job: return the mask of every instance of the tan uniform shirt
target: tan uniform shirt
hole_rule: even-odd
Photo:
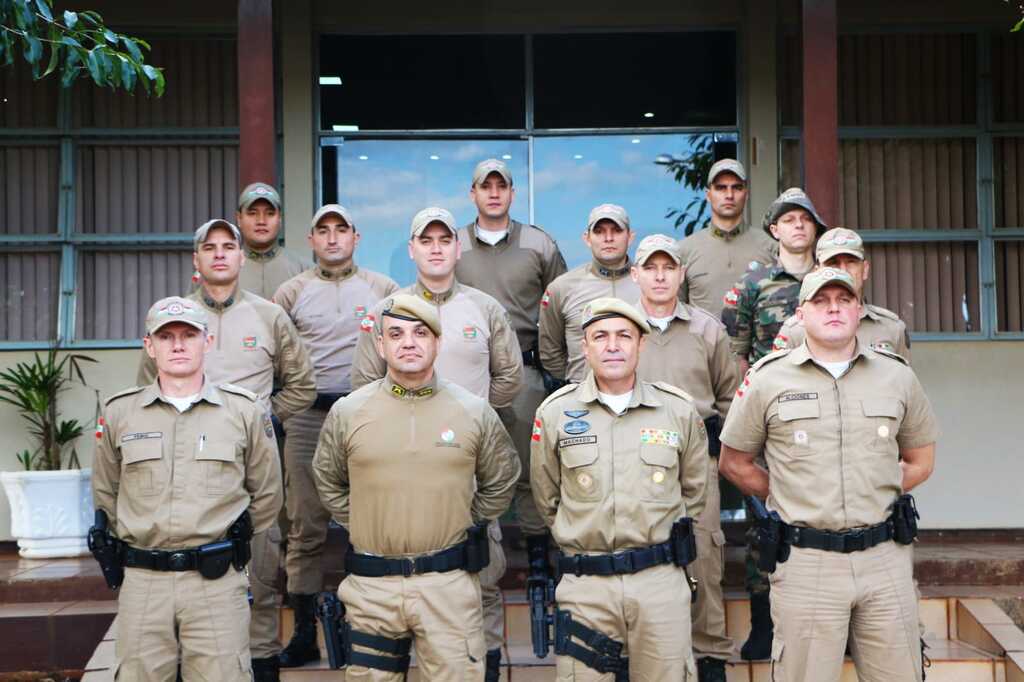
[[[379,301],[398,290],[398,285],[386,276],[354,266],[344,272],[333,274],[318,267],[307,270],[284,283],[276,292],[273,300],[284,309],[294,323],[313,364],[318,391],[322,393],[348,393],[351,389],[351,373],[352,359],[363,322],[368,321],[370,312]]]
[[[385,556],[417,555],[437,551],[466,539],[466,529],[475,522],[496,519],[509,507],[521,468],[513,444],[494,410],[483,400],[463,388],[435,376],[430,384],[409,392],[386,377],[373,382],[336,402],[326,418],[312,465],[321,499],[336,521],[348,529],[356,551]]]
[[[652,323],[652,332],[647,336],[637,371],[640,379],[647,382],[662,381],[680,388],[689,395],[703,420],[715,415],[725,418],[741,378],[738,364],[730,349],[729,340],[723,324],[706,311],[683,303],[677,303],[675,315],[664,332]],[[636,309],[644,311],[639,300],[635,302]]]
[[[902,472],[899,463],[900,451],[930,445],[938,439],[936,418],[921,386],[907,362],[893,353],[872,350],[860,344],[849,369],[837,379],[813,360],[805,343],[795,350],[775,352],[756,363],[738,391],[720,440],[733,449],[750,453],[764,452],[769,472],[768,508],[778,511],[785,523],[836,531],[882,523],[890,515],[891,506],[902,491]]]
[[[566,272],[565,262],[554,240],[540,228],[511,220],[506,238],[493,246],[479,239],[475,222],[458,230],[462,251],[456,266],[456,277],[461,282],[490,294],[508,311],[521,348],[525,350],[537,349],[539,305],[545,289],[559,276]]]
[[[573,269],[556,279],[548,288],[541,301],[539,325],[539,353],[542,366],[555,377],[578,383],[582,381],[588,372],[581,346],[584,335],[581,328],[582,312],[586,304],[599,297],[616,297],[630,303],[635,302],[640,296],[639,286],[629,277],[629,263],[623,269],[613,272],[593,261]]]
[[[433,293],[418,282],[398,292],[419,296],[437,305],[442,331],[439,354],[435,363],[435,370],[444,379],[455,383],[489,402],[495,408],[509,407],[523,384],[522,354],[508,314],[495,299],[481,291],[457,282],[447,292]],[[356,347],[352,373],[352,388],[356,389],[383,377],[386,372],[386,364],[376,351],[375,336],[381,332],[381,304],[377,304],[372,315],[373,327],[365,326]]]
[[[206,373],[215,384],[231,383],[249,390],[256,394],[265,407],[283,421],[310,406],[316,398],[316,386],[309,356],[292,322],[281,307],[250,292],[239,290],[222,304],[206,297],[202,289],[187,296],[205,307],[209,316],[210,332],[214,337],[213,346],[205,355]],[[156,376],[155,362],[143,351],[137,380],[140,385],[152,383]],[[281,389],[271,397],[276,377]]]
[[[864,304],[857,333],[857,339],[863,345],[876,349],[888,350],[896,353],[910,361],[910,341],[905,323],[894,313],[886,309],[869,304]],[[803,323],[794,314],[783,325],[775,339],[774,350],[798,348],[803,342],[805,337]]]
[[[239,284],[242,289],[253,293],[267,300],[271,300],[277,290],[283,283],[307,269],[310,265],[307,259],[299,258],[282,247],[276,246],[265,252],[259,252],[245,248],[246,261],[241,270],[239,277]]]
[[[281,473],[276,443],[270,419],[251,392],[231,385],[216,386],[207,378],[197,401],[182,413],[163,398],[157,383],[124,391],[108,399],[103,409],[104,429],[95,452],[92,477],[94,506],[106,512],[118,537],[135,548],[184,549],[223,539],[229,526],[248,508],[255,532],[266,530],[276,518],[282,503]]]
[[[682,240],[680,244],[681,261],[686,268],[683,285],[682,300],[711,312],[716,318],[720,318],[724,302],[724,296],[750,267],[752,263],[770,265],[774,263],[778,252],[777,243],[761,229],[752,229],[748,224],[742,224],[730,231],[723,231],[709,223],[707,227]]]
[[[708,446],[705,428],[691,400],[681,390],[664,383],[651,384],[637,381],[629,404],[624,413],[617,415],[600,402],[594,376],[589,373],[583,383],[567,386],[551,395],[538,410],[531,447],[531,485],[537,507],[560,547],[567,553],[609,553],[668,541],[672,524],[681,517],[698,517],[704,506],[708,469]]]

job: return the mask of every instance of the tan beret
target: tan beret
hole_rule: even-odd
[[[837,268],[825,267],[815,270],[805,275],[800,290],[800,304],[804,303],[824,287],[833,284],[843,286],[855,295],[859,297],[853,278],[846,272]]]
[[[620,299],[611,297],[604,297],[593,300],[584,307],[582,317],[581,328],[585,330],[590,324],[600,320],[616,317],[624,317],[637,325],[644,335],[652,332],[648,322],[638,309]]]
[[[424,323],[436,336],[441,337],[441,326],[439,317],[435,306],[415,296],[408,294],[396,294],[385,301],[383,308],[382,315],[408,321],[418,321]]]

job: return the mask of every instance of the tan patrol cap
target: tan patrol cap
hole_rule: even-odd
[[[411,225],[410,238],[418,237],[431,223],[439,222],[448,228],[453,235],[457,235],[457,229],[454,216],[448,210],[437,207],[429,207],[420,211],[413,217]]]
[[[802,304],[812,297],[825,286],[834,284],[844,287],[859,298],[854,281],[850,275],[844,271],[837,268],[826,267],[815,270],[805,275],[800,288],[800,303]]]
[[[679,254],[678,242],[674,239],[664,234],[654,234],[646,237],[641,241],[636,250],[635,259],[635,264],[642,267],[648,259],[657,252],[663,252],[673,259],[677,265],[681,264],[681,258]]]
[[[626,230],[630,230],[630,223],[628,215],[625,209],[619,205],[611,204],[602,204],[592,209],[589,215],[587,225],[587,232],[591,231],[600,220],[610,220]]]
[[[311,230],[314,229],[321,219],[330,214],[334,214],[342,218],[345,223],[354,230],[356,229],[355,223],[347,209],[339,204],[326,204],[319,209],[313,216],[311,224]]]
[[[828,225],[822,219],[807,194],[801,188],[793,187],[784,191],[774,200],[765,216],[763,228],[771,237],[770,225],[776,223],[779,217],[788,212],[797,208],[801,208],[808,211],[817,224],[817,232],[828,229]]]
[[[195,251],[198,251],[199,247],[207,238],[210,230],[218,227],[226,229],[232,234],[236,242],[241,246],[243,242],[241,234],[238,228],[232,223],[224,219],[212,219],[199,227],[194,234],[193,246]]]
[[[583,309],[581,327],[584,331],[591,324],[600,320],[616,317],[624,317],[637,325],[643,334],[649,334],[651,330],[650,325],[638,309],[622,300],[614,297],[604,297],[595,299],[586,305]]]
[[[193,301],[180,297],[174,296],[161,299],[152,305],[147,314],[145,321],[146,334],[151,335],[165,325],[176,322],[188,324],[202,331],[206,331],[208,323],[207,315],[204,309]]]
[[[513,183],[512,175],[507,165],[504,161],[497,159],[491,158],[480,162],[475,167],[473,175],[473,186],[481,184],[491,173],[498,173],[510,187]]]
[[[739,161],[729,158],[724,158],[714,163],[709,170],[707,178],[707,186],[711,187],[716,177],[723,172],[728,172],[733,174],[746,183],[747,175],[744,167]]]
[[[865,260],[865,252],[862,238],[858,233],[850,229],[838,227],[830,230],[821,236],[816,246],[816,257],[819,263],[823,263],[839,254],[849,254],[861,260]]]
[[[256,200],[265,200],[272,204],[277,210],[281,210],[281,201],[280,196],[276,189],[268,184],[260,182],[256,182],[245,187],[239,195],[238,208],[241,211],[247,210]]]
[[[436,336],[441,337],[441,327],[436,307],[415,296],[407,294],[397,294],[385,300],[382,315],[408,321],[418,321],[424,323]]]

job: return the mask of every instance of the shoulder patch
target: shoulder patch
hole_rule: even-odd
[[[784,348],[786,349],[781,349],[775,350],[759,360],[751,366],[751,370],[755,370],[755,371],[768,364],[784,357],[790,353],[792,349]]]
[[[660,390],[684,399],[689,402],[693,403],[694,401],[693,397],[678,387],[668,383],[660,381],[651,383],[651,385]]]
[[[887,349],[880,347],[872,347],[872,350],[881,356],[887,357],[908,366],[910,365],[909,361],[901,355],[892,350]]]
[[[538,407],[538,411],[543,408],[555,399],[568,394],[576,390],[579,384],[573,383],[568,383],[548,396]]]
[[[251,401],[256,402],[258,398],[257,394],[245,388],[229,383],[223,383],[221,384],[216,384],[217,388],[230,393],[246,397]]]
[[[145,389],[145,386],[135,386],[116,393],[105,400],[103,405],[108,405],[119,398],[138,393]]]

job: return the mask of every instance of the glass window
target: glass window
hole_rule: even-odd
[[[996,241],[995,246],[995,261],[998,332],[1024,332],[1024,241]]]
[[[525,71],[524,40],[522,36],[332,36],[322,36],[320,43],[320,81],[321,127],[325,130],[517,129],[525,126]]]
[[[727,126],[736,124],[736,51],[735,34],[729,30],[708,32],[544,35],[534,37],[534,123],[537,128]]]

